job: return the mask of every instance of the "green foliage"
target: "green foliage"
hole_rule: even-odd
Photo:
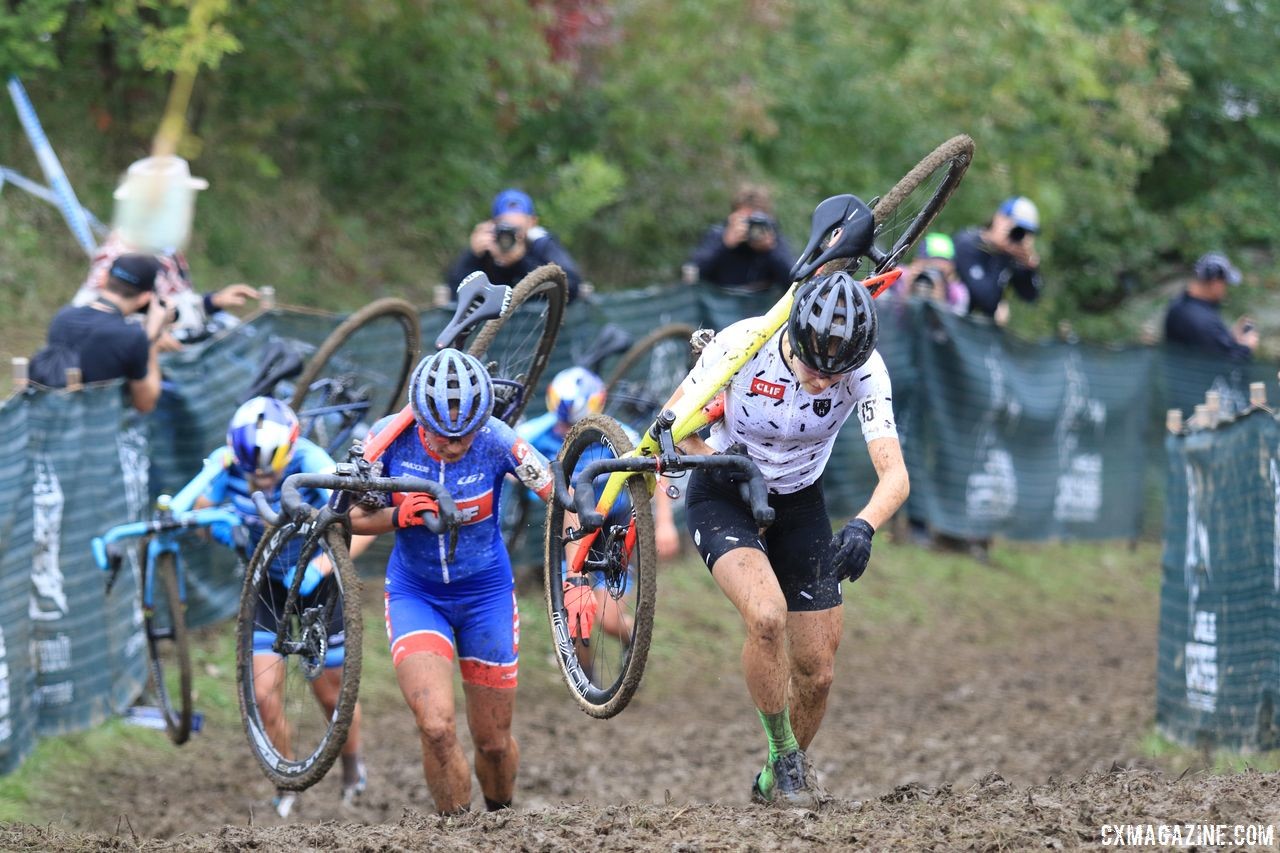
[[[1039,242],[1048,286],[1042,305],[1015,309],[1015,324],[1023,333],[1046,333],[1066,317],[1119,336],[1129,331],[1110,309],[1209,247],[1273,249],[1280,214],[1265,188],[1280,153],[1280,74],[1271,58],[1280,21],[1276,3],[1091,0],[859,0],[836,4],[810,0],[652,0],[534,3],[523,0],[317,0],[313,2],[200,0],[23,0],[0,23],[0,66],[22,72],[63,158],[86,165],[72,180],[103,215],[116,177],[155,133],[172,71],[200,67],[184,152],[212,183],[197,219],[195,266],[289,287],[309,280],[379,282],[392,291],[426,293],[501,186],[518,184],[536,196],[544,224],[559,233],[591,279],[604,288],[671,277],[707,225],[722,218],[737,183],[760,180],[773,188],[781,227],[793,244],[803,240],[814,204],[834,192],[880,195],[932,146],[958,131],[974,135],[979,151],[967,181],[938,224],[949,231],[983,222],[1001,198],[1019,192],[1037,200],[1046,226]],[[0,112],[0,162],[11,163],[27,153],[8,116]],[[332,309],[350,308],[363,292],[337,286]]]
[[[20,74],[24,71],[57,67],[57,59],[52,36],[61,30],[65,23],[70,0],[26,0],[10,6],[0,18],[0,75],[6,78],[11,74]]]

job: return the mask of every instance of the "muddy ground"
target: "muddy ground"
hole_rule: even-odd
[[[395,688],[372,691],[364,701],[370,789],[355,809],[339,806],[336,773],[303,795],[289,825],[269,811],[270,788],[247,753],[239,729],[207,730],[160,767],[117,764],[87,768],[80,790],[69,790],[62,819],[45,826],[0,829],[0,846],[13,849],[90,848],[225,850],[277,849],[374,850],[584,849],[761,850],[835,847],[1023,850],[1097,845],[1103,822],[1280,822],[1280,778],[1268,774],[1168,776],[1139,754],[1138,741],[1152,724],[1157,608],[1149,601],[1116,618],[1114,610],[1036,616],[1033,624],[1004,621],[999,629],[944,613],[918,625],[906,620],[870,632],[850,617],[826,720],[810,752],[835,802],[817,811],[751,808],[747,803],[748,788],[762,757],[762,734],[737,672],[677,676],[681,689],[641,693],[623,715],[607,723],[586,718],[548,678],[523,680],[515,730],[522,752],[517,812],[444,821],[431,816],[413,725]],[[721,639],[736,649],[739,637],[729,632]]]

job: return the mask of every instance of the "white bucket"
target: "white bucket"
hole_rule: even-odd
[[[191,177],[187,161],[177,156],[161,156],[142,159],[130,165],[124,180],[115,192],[114,227],[128,244],[144,251],[167,254],[185,247],[190,239],[196,192],[208,188],[207,180]]]

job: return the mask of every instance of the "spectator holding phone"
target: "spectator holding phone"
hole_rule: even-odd
[[[1039,272],[1040,259],[1035,247],[1035,241],[1040,229],[1040,220],[1037,206],[1023,195],[1008,199],[999,206],[986,228],[971,228],[954,235],[954,261],[957,274],[969,291],[969,313],[985,315],[1001,322],[997,313],[1007,288],[1011,286],[1020,298],[1028,302],[1036,301],[1043,284]]]
[[[1230,329],[1221,317],[1221,307],[1230,286],[1238,285],[1242,279],[1241,273],[1223,253],[1211,252],[1203,255],[1195,262],[1192,279],[1184,292],[1171,301],[1165,319],[1165,338],[1169,342],[1214,353],[1239,362],[1249,361],[1259,343],[1259,334],[1253,321],[1247,317],[1240,317]]]

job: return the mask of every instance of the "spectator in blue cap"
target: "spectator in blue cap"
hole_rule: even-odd
[[[495,284],[514,285],[535,269],[547,263],[555,263],[563,269],[567,277],[570,301],[577,297],[582,280],[577,264],[551,233],[539,225],[532,198],[520,189],[508,188],[497,194],[492,205],[491,218],[478,223],[471,232],[469,246],[460,255],[447,273],[447,282],[455,288],[471,273],[482,270]]]
[[[1035,249],[1035,241],[1040,229],[1040,218],[1036,205],[1025,196],[1014,196],[1003,202],[985,228],[970,228],[954,236],[954,261],[957,274],[969,291],[969,313],[996,318],[1007,287],[1012,287],[1019,297],[1028,302],[1036,301],[1043,285],[1039,271],[1040,259]]]
[[[1247,317],[1241,317],[1229,329],[1221,317],[1221,307],[1230,286],[1238,285],[1242,279],[1240,272],[1223,253],[1211,252],[1201,256],[1195,263],[1193,270],[1194,276],[1188,283],[1186,290],[1171,302],[1165,320],[1165,338],[1169,342],[1225,356],[1234,361],[1249,361],[1259,342],[1259,334],[1253,321]]]

